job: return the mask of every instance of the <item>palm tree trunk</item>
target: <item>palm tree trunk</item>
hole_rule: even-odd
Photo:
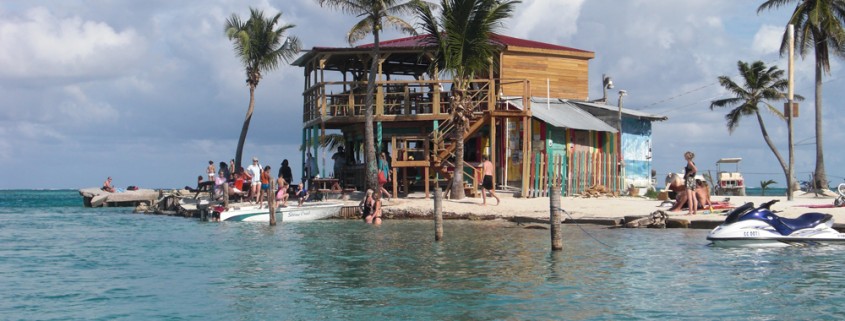
[[[822,67],[817,62],[815,70],[815,123],[816,145],[816,160],[814,184],[816,188],[827,189],[829,184],[826,175],[823,152],[822,115]]]
[[[242,128],[237,147],[235,161],[235,166],[236,170],[241,167],[242,161],[243,148],[245,143],[245,141],[249,128],[254,109],[254,98],[255,86],[250,84],[249,89],[250,95],[250,99],[248,108],[244,122]]]
[[[771,140],[768,134],[762,118],[758,110],[756,113],[755,113],[764,139],[767,144],[774,154],[780,165],[781,166],[786,178],[786,181],[789,182],[789,174],[788,167],[776,147]]]
[[[375,83],[378,70],[379,34],[377,30],[373,30],[374,40],[374,46],[370,71],[368,76],[367,91],[365,106],[365,163],[367,164],[366,171],[366,186],[374,191],[379,191],[379,186],[377,176],[377,161],[375,146],[374,128],[373,124],[374,120],[374,98],[376,85]]]
[[[465,196],[463,178],[463,172],[464,162],[463,158],[464,154],[464,123],[460,121],[456,123],[455,141],[455,165],[450,198],[454,200],[462,200]]]
[[[455,102],[459,105],[454,107],[453,118],[455,122],[455,132],[454,136],[455,142],[455,168],[453,174],[453,178],[450,199],[459,200],[465,198],[463,177],[464,161],[464,136],[467,124],[466,119],[467,109],[470,105],[465,91],[461,90]]]

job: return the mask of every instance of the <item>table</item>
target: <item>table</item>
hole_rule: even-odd
[[[328,194],[332,193],[331,188],[334,184],[339,182],[339,179],[333,178],[313,178],[312,181],[312,185],[317,191],[320,195],[320,199],[323,200],[327,198]],[[339,190],[335,192],[339,194],[343,191]]]

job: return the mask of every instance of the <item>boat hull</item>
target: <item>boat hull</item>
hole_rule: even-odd
[[[275,213],[276,219],[284,222],[311,221],[338,216],[343,205],[342,203],[307,203],[300,206],[277,207]],[[220,221],[226,221],[235,222],[239,221],[246,222],[269,222],[269,210],[267,207],[259,208],[255,205],[247,206],[234,206],[220,213]]]

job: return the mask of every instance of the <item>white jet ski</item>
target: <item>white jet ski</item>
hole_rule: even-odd
[[[832,215],[823,213],[806,213],[794,219],[780,217],[773,213],[770,207],[779,200],[772,200],[755,208],[753,203],[747,203],[735,209],[729,213],[724,223],[714,229],[708,234],[707,239],[717,246],[781,247],[795,245],[807,245],[837,243],[845,244],[845,235],[832,228],[834,221]]]

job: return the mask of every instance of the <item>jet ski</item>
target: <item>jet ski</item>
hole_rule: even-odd
[[[794,219],[779,217],[769,208],[779,200],[772,200],[755,208],[753,203],[749,202],[729,212],[724,223],[713,229],[706,238],[716,246],[782,247],[796,245],[810,245],[836,243],[845,244],[845,235],[832,228],[834,221],[831,214],[817,213],[806,213]]]

